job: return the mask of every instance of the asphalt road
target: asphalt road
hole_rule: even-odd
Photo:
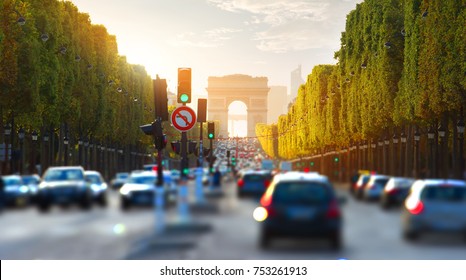
[[[111,191],[108,208],[95,207],[89,211],[83,211],[78,208],[61,209],[56,207],[49,214],[41,214],[33,207],[9,210],[0,215],[0,259],[73,259],[77,260],[116,259],[196,259],[200,260],[213,259],[217,260],[232,259],[302,259],[329,260],[333,259],[384,260],[394,259],[409,260],[433,259],[438,260],[466,259],[466,244],[460,235],[427,235],[417,242],[409,243],[401,238],[400,210],[396,209],[388,211],[382,210],[378,204],[355,201],[350,196],[342,207],[344,218],[344,246],[339,252],[332,251],[326,242],[322,241],[282,239],[274,241],[270,249],[264,250],[258,247],[258,223],[253,220],[252,213],[258,202],[253,199],[237,199],[234,183],[225,183],[224,188],[224,196],[220,198],[208,198],[209,205],[214,205],[218,211],[214,213],[199,213],[192,208],[189,218],[182,221],[209,227],[204,231],[180,230],[173,234],[168,230],[161,234],[155,234],[156,222],[154,209],[137,209],[122,213],[119,207],[118,193]],[[177,208],[173,207],[165,213],[166,229],[179,224],[181,218]],[[193,194],[195,187],[189,187]],[[341,195],[346,196],[346,192],[342,190]],[[338,186],[344,189],[345,185]]]

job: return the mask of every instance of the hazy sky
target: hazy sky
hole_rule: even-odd
[[[207,80],[209,76],[221,76],[233,74],[240,74],[269,77],[269,86],[278,85],[290,86],[290,72],[301,65],[304,80],[314,66],[320,64],[334,64],[333,53],[339,49],[341,32],[345,29],[346,16],[361,0],[72,0],[79,10],[90,15],[92,23],[105,25],[109,33],[116,35],[120,55],[125,55],[130,63],[143,65],[152,77],[159,76],[168,80],[170,91],[176,91],[177,67],[192,67],[193,95],[206,95]]]

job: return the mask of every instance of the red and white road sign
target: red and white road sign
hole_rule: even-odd
[[[194,111],[194,110],[187,106],[183,106],[176,108],[172,113],[171,118],[171,122],[176,129],[182,132],[188,131],[189,130],[193,128],[196,122],[196,115]]]

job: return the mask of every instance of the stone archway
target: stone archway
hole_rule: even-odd
[[[231,103],[235,101],[240,101],[247,105],[247,121],[248,125],[247,132],[247,137],[252,137],[256,136],[255,131],[255,127],[257,123],[267,123],[267,97],[270,89],[268,86],[268,78],[264,77],[253,77],[246,75],[236,74],[220,77],[209,77],[207,90],[208,94],[208,100],[207,104],[208,118],[211,121],[219,120],[220,125],[218,137],[228,137],[228,108]]]

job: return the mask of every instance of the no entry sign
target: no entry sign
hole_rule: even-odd
[[[178,130],[182,132],[188,131],[189,130],[193,128],[196,122],[196,115],[194,111],[194,110],[187,106],[183,106],[176,108],[173,112],[171,116],[171,122],[174,127]]]

